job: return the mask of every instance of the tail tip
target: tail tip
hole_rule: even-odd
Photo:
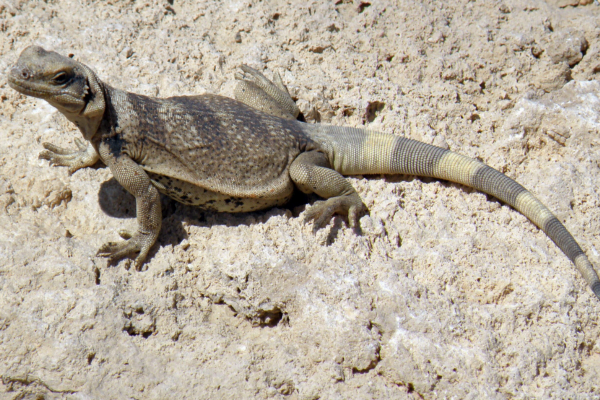
[[[596,296],[600,299],[600,281],[596,281],[591,287],[592,290]]]

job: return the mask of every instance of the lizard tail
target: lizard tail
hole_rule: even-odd
[[[548,235],[575,265],[596,296],[600,299],[600,281],[596,272],[585,254],[574,238],[552,212],[520,184],[498,171],[474,159],[447,150],[410,139],[353,128],[325,126],[313,137],[317,138],[326,136],[329,146],[325,145],[332,167],[343,175],[366,174],[403,174],[438,178],[462,184],[491,195],[512,206],[528,218]]]

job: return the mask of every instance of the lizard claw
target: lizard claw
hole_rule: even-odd
[[[355,228],[359,226],[358,220],[361,214],[366,211],[366,207],[363,204],[358,195],[353,195],[349,196],[342,196],[330,198],[326,200],[315,202],[311,208],[305,212],[305,222],[312,220],[314,220],[315,229],[322,228],[332,218],[334,214],[338,214],[347,215],[349,224],[351,228]]]
[[[132,233],[125,230],[121,230],[117,233],[126,241],[120,242],[109,242],[100,247],[96,255],[100,257],[107,257],[110,264],[133,253],[139,253],[134,262],[136,270],[140,271],[152,245],[155,241],[157,235],[138,232]]]

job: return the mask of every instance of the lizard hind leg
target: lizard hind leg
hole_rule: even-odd
[[[354,228],[358,226],[358,218],[367,210],[359,196],[347,179],[331,168],[325,155],[317,151],[310,151],[299,155],[292,163],[289,171],[291,179],[301,191],[308,194],[314,193],[326,199],[315,203],[305,214],[305,221],[315,220],[315,228],[323,227],[335,214],[347,215],[350,226]]]
[[[253,108],[271,115],[286,119],[296,119],[300,113],[300,111],[291,97],[279,74],[274,72],[274,83],[268,79],[260,72],[246,65],[241,65],[240,70],[234,75],[238,82],[234,92],[234,95],[237,100]]]

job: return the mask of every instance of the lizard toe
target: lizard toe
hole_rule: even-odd
[[[111,262],[115,261],[128,255],[135,252],[139,251],[139,249],[136,249],[134,245],[128,241],[122,242],[108,242],[101,246],[96,255],[97,256],[109,258]]]
[[[124,239],[127,240],[133,237],[135,233],[128,230],[123,229],[118,231],[119,236]]]
[[[38,158],[48,160],[52,165],[69,167],[69,175],[80,169],[92,165],[97,161],[99,157],[92,145],[82,140],[76,140],[76,144],[79,150],[71,150],[63,148],[47,142],[42,143],[44,150],[39,153]]]
[[[366,208],[362,204],[362,202],[360,207],[356,206],[351,206],[348,212],[348,218],[349,224],[351,228],[358,228],[359,226],[359,219],[366,210]]]
[[[40,159],[44,159],[50,161],[50,164],[53,165],[57,164],[57,160],[60,155],[55,152],[53,152],[49,150],[44,150],[39,153],[38,158]]]
[[[323,227],[332,217],[335,211],[331,206],[327,204],[327,201],[317,201],[306,211],[304,219],[305,222],[314,221],[315,230],[316,229]]]
[[[96,256],[108,258],[110,263],[115,262],[125,257],[138,253],[138,254],[134,262],[136,270],[141,270],[150,249],[156,238],[155,235],[136,232],[132,234],[130,231],[122,230],[118,232],[120,236],[127,240],[120,242],[109,242],[100,247],[96,255]]]
[[[330,221],[334,214],[339,214],[347,216],[350,227],[354,227],[358,226],[358,220],[360,216],[365,210],[364,206],[358,195],[353,196],[342,196],[330,198],[324,201],[315,202],[311,208],[305,212],[305,221],[314,220],[315,229],[321,228]]]
[[[50,154],[53,153],[59,155],[68,155],[72,153],[73,153],[73,151],[65,148],[60,147],[48,142],[44,142],[43,141],[42,146],[47,150],[40,153],[40,157],[42,153]]]

